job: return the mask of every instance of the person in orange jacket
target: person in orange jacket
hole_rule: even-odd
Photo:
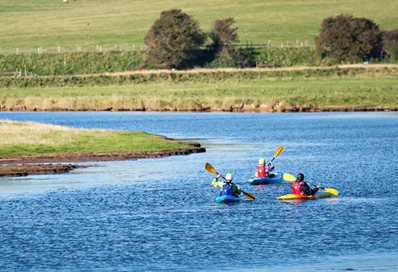
[[[320,186],[317,186],[313,188],[309,188],[311,187],[304,181],[304,174],[302,173],[298,173],[296,179],[292,184],[292,193],[298,195],[306,195],[308,196],[313,195],[319,190]]]
[[[257,166],[255,176],[259,178],[267,177],[270,176],[270,171],[274,170],[275,167],[273,163],[271,162],[269,162],[266,166],[265,164],[265,160],[264,158],[260,158],[259,161],[259,165]]]

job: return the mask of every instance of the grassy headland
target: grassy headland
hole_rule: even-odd
[[[252,0],[248,1],[234,0],[195,1],[155,0],[150,1],[140,0],[104,0],[76,1],[70,0],[68,4],[64,4],[62,0],[37,0],[33,1],[19,0],[0,0],[0,25],[5,26],[0,28],[1,50],[19,48],[22,53],[24,49],[36,50],[39,46],[47,49],[59,46],[63,48],[76,49],[79,45],[84,50],[89,48],[93,49],[98,45],[112,48],[116,45],[122,45],[143,44],[145,34],[156,19],[158,19],[161,11],[176,8],[181,9],[199,22],[203,31],[210,31],[213,20],[229,17],[235,17],[239,31],[239,35],[242,43],[266,44],[270,41],[275,44],[300,42],[313,44],[314,38],[318,33],[321,22],[324,18],[340,14],[351,14],[356,17],[365,17],[371,19],[380,25],[381,29],[387,31],[396,28],[398,9],[395,0],[381,0],[377,1],[365,0],[343,0],[331,1],[309,0],[304,1]]]
[[[0,121],[0,162],[4,163],[21,162],[50,161],[74,161],[107,160],[124,159],[146,157],[157,157],[165,155],[190,153],[203,151],[196,145],[179,142],[157,135],[150,134],[140,131],[118,131],[96,130],[78,129],[38,123],[25,123],[6,121]]]
[[[363,66],[349,66],[316,68],[312,67],[269,69],[225,69],[221,70],[161,71],[136,72],[116,74],[66,77],[41,77],[13,79],[7,83],[0,80],[1,85],[8,86],[0,89],[0,110],[41,111],[82,110],[179,111],[250,111],[254,112],[348,110],[398,110],[398,66],[363,65]],[[47,87],[31,87],[33,86],[49,86]]]

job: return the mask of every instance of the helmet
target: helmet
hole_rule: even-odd
[[[226,180],[228,181],[232,181],[233,178],[231,173],[227,173],[225,177]]]
[[[265,163],[265,159],[264,158],[260,158],[259,161],[259,165],[264,165]]]
[[[297,176],[297,181],[304,181],[304,174],[302,173],[298,173]]]

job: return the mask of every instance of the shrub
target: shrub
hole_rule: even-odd
[[[382,56],[383,42],[382,37],[382,33],[379,29],[378,25],[369,19],[363,18],[357,18],[347,15],[339,15],[337,16],[324,19],[321,25],[320,33],[316,40],[316,49],[319,55],[323,58],[330,58],[334,59],[338,62],[353,62],[379,58]]]
[[[172,67],[179,68],[186,66],[194,60],[198,58],[198,50],[204,43],[206,36],[200,29],[198,23],[191,18],[190,16],[178,9],[173,9],[171,10],[161,12],[160,18],[155,22],[149,30],[145,38],[145,43],[148,48],[148,60],[150,64],[160,65],[170,68]]]
[[[391,60],[392,59],[398,60],[398,29],[396,29],[388,32],[384,32],[383,38],[384,48],[383,46],[384,51],[388,56]]]
[[[234,18],[226,18],[222,19],[219,19],[214,22],[212,30],[209,35],[212,41],[210,48],[217,52],[221,51],[224,46],[230,44],[239,42],[239,38],[237,32],[238,28],[236,27],[232,27],[232,26],[235,22]]]

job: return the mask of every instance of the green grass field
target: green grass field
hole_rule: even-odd
[[[193,82],[189,81],[176,83],[170,82],[159,82],[140,84],[113,86],[49,88],[23,88],[18,90],[5,88],[0,90],[0,104],[14,110],[26,105],[28,110],[61,110],[65,109],[74,110],[102,110],[110,108],[114,110],[138,110],[144,108],[152,110],[178,110],[183,111],[208,109],[217,111],[228,110],[235,105],[243,104],[248,105],[263,105],[282,104],[286,106],[294,106],[311,105],[323,108],[368,108],[381,106],[394,107],[398,106],[398,78],[394,76],[386,76],[381,73],[376,76],[363,74],[359,76],[299,77],[282,77],[256,78],[249,80],[242,80],[238,77],[227,78],[224,80],[204,82]]]
[[[97,44],[106,47],[137,44],[143,44],[144,37],[153,22],[158,18],[161,11],[173,8],[179,8],[190,15],[199,22],[202,30],[209,31],[214,20],[229,17],[236,18],[240,38],[242,43],[267,43],[271,41],[275,44],[299,42],[313,44],[314,38],[318,33],[321,21],[327,17],[343,13],[372,19],[384,30],[388,31],[398,27],[398,6],[395,0],[382,0],[378,1],[364,0],[338,0],[334,1],[316,0],[297,1],[261,0],[217,0],[211,1],[135,0],[69,0],[69,4],[64,4],[62,0],[0,0],[0,50],[31,49],[40,47],[47,48],[54,48],[58,46],[71,49],[76,49],[78,44],[84,50],[94,49]]]
[[[185,149],[191,146],[183,144],[159,136],[140,131],[116,131],[98,130],[78,129],[38,123],[23,123],[0,120],[0,157],[19,155],[25,155],[59,153],[86,152],[115,152],[119,151],[123,152],[134,151],[154,151],[176,149]]]

